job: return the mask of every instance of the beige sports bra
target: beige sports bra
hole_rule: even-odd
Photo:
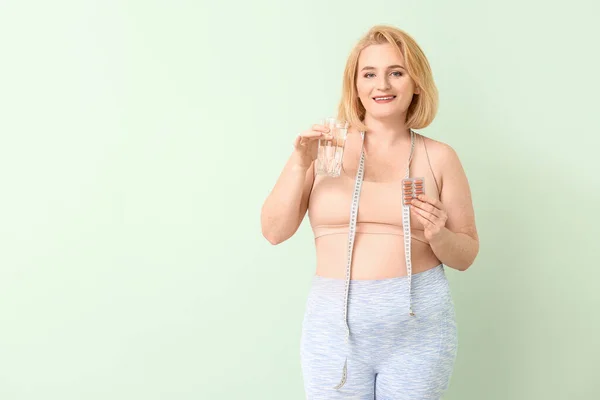
[[[340,177],[334,178],[323,176],[316,176],[311,192],[308,211],[308,215],[315,239],[329,235],[349,234],[349,211],[355,185],[355,178],[350,176],[346,171],[342,170]],[[356,225],[356,233],[373,234],[403,235],[402,204],[402,190],[401,179],[395,181],[381,182],[363,181]],[[439,199],[440,195],[440,189],[432,169],[424,139],[418,134],[419,140],[417,146],[423,149],[427,159],[428,169],[419,171],[425,178],[425,193],[429,196]],[[411,222],[411,237],[416,240],[428,244],[421,226],[414,218]]]

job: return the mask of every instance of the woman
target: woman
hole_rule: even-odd
[[[358,43],[347,60],[338,118],[350,123],[344,154],[341,177],[315,175],[314,163],[319,138],[331,138],[325,126],[317,125],[299,135],[294,142],[294,150],[263,207],[261,217],[263,235],[274,245],[285,241],[295,233],[307,212],[315,237],[317,262],[302,327],[301,358],[306,395],[310,399],[439,399],[449,385],[458,344],[454,308],[445,272],[446,266],[463,272],[472,264],[480,248],[468,181],[456,152],[448,145],[413,132],[429,125],[436,115],[438,96],[428,61],[417,43],[405,32],[390,26],[375,26]],[[424,177],[425,194],[407,204],[402,203],[402,178]]]

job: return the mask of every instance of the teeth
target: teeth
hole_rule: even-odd
[[[389,96],[391,97],[376,97],[375,100],[386,100],[393,99],[393,96]]]

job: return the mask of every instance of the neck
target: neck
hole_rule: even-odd
[[[410,140],[410,129],[405,126],[405,116],[404,114],[399,117],[384,119],[375,119],[369,115],[365,115],[364,122],[368,127],[367,135],[370,142],[378,147],[389,147],[407,140]]]

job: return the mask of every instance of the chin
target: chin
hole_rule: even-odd
[[[403,111],[401,110],[367,110],[367,114],[368,112],[373,118],[378,119],[390,119],[399,118],[403,115]]]

